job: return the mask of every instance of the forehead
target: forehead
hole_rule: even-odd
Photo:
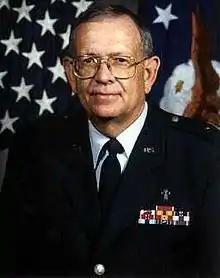
[[[138,29],[136,25],[130,17],[123,15],[124,16],[110,17],[100,17],[96,18],[91,21],[84,23],[80,24],[75,31],[74,43],[76,54],[87,54],[92,53],[102,55],[107,55],[113,53],[119,53],[131,55],[141,50],[140,49],[141,41],[141,37]]]

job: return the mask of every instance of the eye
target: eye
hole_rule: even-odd
[[[114,60],[118,63],[122,63],[120,64],[127,63],[128,63],[128,59],[123,57],[114,57]]]
[[[120,66],[127,67],[130,65],[130,61],[127,57],[117,56],[115,57],[113,57],[112,60],[113,64]]]
[[[89,65],[90,64],[94,64],[95,62],[94,58],[92,57],[83,57],[85,58],[81,58],[81,62],[84,64]]]

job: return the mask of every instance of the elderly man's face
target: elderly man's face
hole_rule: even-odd
[[[68,76],[73,90],[77,91],[81,102],[86,110],[90,118],[97,120],[115,119],[119,123],[125,123],[130,124],[139,116],[145,101],[145,94],[148,93],[155,80],[159,63],[159,59],[155,56],[137,65],[136,72],[133,77],[126,79],[115,78],[105,63],[101,63],[99,70],[93,78],[82,80],[76,77],[74,78],[71,70],[67,71]],[[144,58],[141,48],[141,40],[139,32],[136,26],[128,16],[120,16],[116,17],[98,18],[91,22],[84,23],[78,26],[76,30],[74,44],[76,56],[88,54],[104,57],[114,54],[130,56],[134,57],[138,61]]]

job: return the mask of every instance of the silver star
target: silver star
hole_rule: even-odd
[[[33,85],[26,85],[24,77],[23,78],[22,76],[21,81],[19,86],[15,86],[11,87],[15,92],[16,90],[17,96],[16,102],[17,102],[24,97],[25,98],[29,101],[32,101],[30,100],[29,91],[35,86]]]
[[[45,92],[44,90],[42,99],[36,99],[35,101],[40,107],[39,116],[41,116],[45,110],[46,110],[53,114],[54,112],[51,105],[53,105],[51,104],[57,100],[57,97],[52,98],[48,98],[47,93],[46,95],[46,90]]]
[[[48,31],[52,33],[54,35],[55,35],[55,31],[53,26],[58,19],[51,19],[49,15],[49,13],[50,12],[46,11],[45,16],[45,18],[41,20],[37,20],[37,23],[41,25],[42,26],[42,30],[41,35],[42,36]]]
[[[68,25],[66,32],[62,34],[59,34],[59,36],[63,39],[63,43],[62,48],[63,49],[67,47],[69,43],[69,39],[71,31],[71,27],[72,26]]]
[[[72,5],[73,3],[73,7],[74,5],[77,9],[77,11],[75,17],[77,17],[83,12],[87,10],[89,6],[93,3],[93,1],[89,1],[82,0],[78,1],[73,1]]]
[[[18,55],[19,51],[18,46],[19,44],[22,40],[22,38],[15,38],[14,35],[14,31],[11,31],[10,38],[7,40],[1,40],[1,43],[6,45],[6,49],[5,56],[12,51],[15,51]]]
[[[38,51],[36,47],[36,44],[34,43],[33,42],[32,47],[30,52],[22,53],[25,57],[29,59],[28,66],[27,68],[29,69],[34,64],[38,65],[39,67],[43,68],[42,63],[40,59],[42,55],[43,55],[45,51]]]
[[[20,20],[24,18],[26,18],[30,23],[31,21],[31,19],[29,13],[35,6],[33,5],[26,5],[26,1],[24,0],[23,0],[22,4],[20,8],[14,8],[12,9],[18,12],[18,17],[17,22],[18,24]]]
[[[6,74],[7,76],[7,71],[3,71],[5,72],[0,72],[0,87],[4,88],[3,82],[2,79],[3,79]]]
[[[5,6],[6,7],[9,9],[10,9],[9,2],[9,0],[1,0],[0,3],[0,9]]]
[[[66,82],[67,81],[66,78],[63,68],[60,62],[59,58],[58,58],[54,67],[48,67],[49,70],[53,73],[53,77],[52,82],[53,83],[59,78],[63,79]]]
[[[13,127],[13,123],[19,119],[18,117],[10,118],[9,113],[9,111],[6,111],[5,114],[4,118],[0,120],[0,122],[2,126],[0,132],[1,133],[5,130],[7,129],[11,131],[13,133],[15,133],[15,131]]]
[[[173,20],[179,19],[178,18],[178,17],[172,14],[171,11],[172,7],[172,4],[170,4],[164,9],[162,9],[156,6],[155,8],[158,14],[158,17],[152,22],[155,23],[163,23],[164,27],[168,30],[170,21]]]

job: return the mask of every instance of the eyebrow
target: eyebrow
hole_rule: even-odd
[[[107,55],[106,56],[116,55],[117,57],[117,55],[120,56],[129,56],[131,55],[120,52],[112,52]],[[100,57],[102,55],[99,55],[93,52],[90,52],[81,54],[82,55],[96,56]]]

